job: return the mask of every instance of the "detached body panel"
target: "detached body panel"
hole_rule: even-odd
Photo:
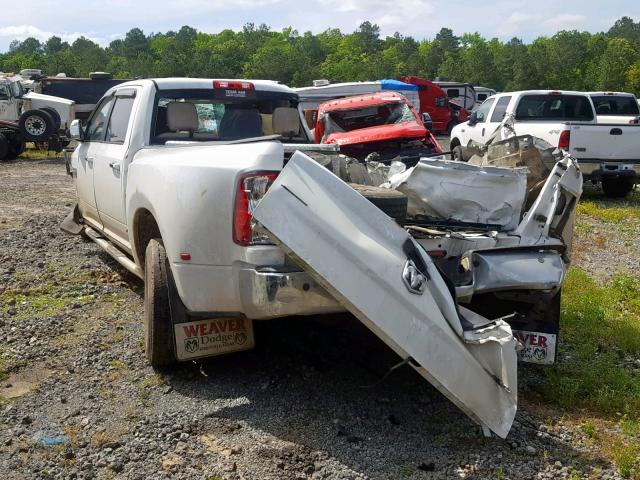
[[[296,153],[254,211],[254,216],[289,255],[306,270],[343,305],[471,418],[504,438],[509,431],[517,409],[517,368],[516,343],[506,322],[501,320],[491,321],[457,306],[452,291],[424,251],[405,230],[334,175],[302,153]]]

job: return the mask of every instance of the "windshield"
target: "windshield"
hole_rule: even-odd
[[[218,90],[162,90],[157,93],[156,108],[152,130],[152,144],[163,144],[169,141],[230,141],[274,135],[283,135],[283,141],[303,143],[308,141],[300,124],[300,119],[297,110],[297,96],[278,92],[250,91],[243,97],[223,98]]]
[[[591,96],[596,111],[596,115],[611,116],[636,116],[640,115],[640,110],[637,102],[635,98],[630,96],[601,95],[603,96]]]
[[[587,96],[577,95],[540,94],[538,95],[525,95],[521,98],[516,110],[516,120],[537,120],[586,121],[593,120],[593,110]]]
[[[342,131],[349,131],[371,127],[417,121],[416,117],[408,105],[403,102],[393,102],[379,105],[369,106],[354,109],[329,111],[328,115],[331,121]]]
[[[24,94],[24,90],[21,84],[21,83],[16,81],[11,83],[11,87],[13,92],[13,95],[17,98],[22,98],[23,94]]]

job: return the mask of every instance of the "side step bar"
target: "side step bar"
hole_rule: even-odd
[[[121,265],[126,269],[141,279],[144,279],[144,273],[140,267],[135,264],[127,255],[112,244],[98,232],[91,227],[85,226],[84,229],[85,234],[112,257]]]

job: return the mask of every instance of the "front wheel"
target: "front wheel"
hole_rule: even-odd
[[[453,148],[451,152],[452,159],[455,161],[464,161],[463,158],[463,151],[462,147],[459,145]]]
[[[145,253],[144,294],[144,334],[145,354],[152,367],[157,368],[169,366],[176,362],[174,346],[174,336],[171,312],[169,291],[171,279],[169,265],[164,246],[159,239],[152,239],[147,246]]]
[[[628,179],[606,179],[606,178],[602,180],[602,188],[604,193],[606,197],[613,198],[621,198],[625,197],[630,193],[633,188],[633,182]]]
[[[55,126],[54,121],[49,113],[43,110],[38,110],[34,109],[23,113],[19,119],[19,128],[22,135],[26,140],[37,142],[47,141],[52,134]]]

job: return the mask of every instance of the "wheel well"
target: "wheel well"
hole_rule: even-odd
[[[455,138],[451,140],[450,145],[450,150],[453,150],[456,146],[460,146],[461,145],[460,141],[456,138]]]
[[[151,239],[156,238],[160,238],[160,230],[156,221],[151,212],[145,209],[141,209],[136,212],[133,225],[134,231],[134,242],[138,263],[143,270],[144,268],[145,260],[145,253],[147,246]]]

